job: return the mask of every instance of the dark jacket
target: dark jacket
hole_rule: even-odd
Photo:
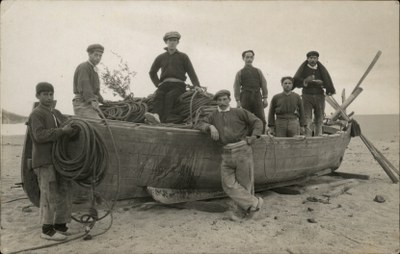
[[[318,61],[317,63],[318,67],[323,83],[322,87],[325,88],[327,94],[335,94],[335,89],[331,78],[326,68]],[[304,73],[305,68],[307,67],[308,62],[307,60],[302,63],[294,76],[294,84],[293,89],[297,87],[298,88],[303,88],[303,92],[304,94],[304,89],[306,89],[303,84],[304,79],[307,78]]]
[[[94,69],[91,63],[87,61],[80,64],[76,69],[74,75],[73,86],[73,90],[74,94],[81,95],[85,102],[96,101],[103,102],[103,99],[100,93],[100,83],[98,73]]]
[[[29,132],[31,136],[32,140],[32,169],[37,168],[46,165],[52,164],[52,148],[53,144],[58,138],[64,134],[61,128],[57,127],[67,120],[67,118],[61,114],[59,110],[54,109],[51,111],[47,108],[39,104],[32,112],[29,117],[28,124]],[[54,116],[56,119],[55,121]]]

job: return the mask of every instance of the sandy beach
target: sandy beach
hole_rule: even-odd
[[[109,231],[88,241],[80,239],[45,249],[30,251],[24,253],[290,253],[399,253],[399,185],[391,182],[359,138],[353,138],[346,152],[344,160],[338,171],[352,173],[370,175],[370,180],[348,179],[331,176],[324,176],[312,179],[296,188],[302,194],[294,195],[279,194],[273,191],[258,193],[264,200],[264,207],[257,220],[230,221],[226,213],[201,211],[198,207],[185,208],[160,205],[149,199],[138,199],[118,202],[113,215],[113,224]],[[20,158],[22,151],[23,136],[3,136],[1,160],[1,252],[7,253],[51,243],[40,238],[41,225],[38,220],[38,208],[31,205],[23,190],[14,184],[20,182]],[[384,137],[371,139],[377,148],[395,165],[399,166],[399,134],[391,134]],[[99,233],[110,223],[108,218],[96,224],[91,234]],[[228,198],[212,201],[223,206],[230,203]],[[83,232],[82,226],[73,221],[69,227]],[[386,200],[383,204],[374,201],[375,195],[381,195]],[[81,206],[75,206],[75,212],[83,211]],[[8,202],[19,198],[23,199]]]

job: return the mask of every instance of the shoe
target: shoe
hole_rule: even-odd
[[[154,114],[147,112],[144,114],[145,118],[149,124],[160,124],[161,122],[160,123],[159,115],[155,113],[156,114]]]
[[[56,232],[65,236],[69,236],[79,234],[80,232],[81,231],[70,229],[66,230],[68,231],[62,231],[56,230]]]
[[[263,203],[263,199],[260,197],[258,197],[258,203],[256,207],[254,208],[255,207],[251,207],[248,209],[247,216],[245,216],[249,219],[256,219],[262,207]]]
[[[59,241],[63,241],[67,239],[67,236],[63,235],[58,232],[56,232],[56,233],[52,235],[53,236],[43,233],[41,233],[41,238],[48,240]]]

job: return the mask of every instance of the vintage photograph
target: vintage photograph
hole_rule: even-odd
[[[1,4],[1,72],[1,214],[0,253],[269,253],[273,254],[344,253],[399,253],[399,135],[399,1],[60,1],[5,0]]]

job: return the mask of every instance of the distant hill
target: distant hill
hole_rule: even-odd
[[[28,117],[19,115],[11,112],[5,111],[7,110],[2,109],[2,124],[10,124],[25,123],[28,119]]]

